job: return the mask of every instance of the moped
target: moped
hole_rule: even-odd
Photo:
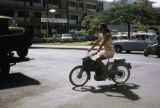
[[[89,55],[89,52],[87,56],[88,57],[83,58],[82,61],[82,65],[79,65],[73,68],[70,73],[69,75],[69,79],[72,85],[76,86],[79,87],[77,86],[82,86],[86,84],[91,78],[91,72],[92,72],[96,73],[94,75],[94,79],[97,81],[101,81],[95,76],[97,76],[99,72],[100,74],[99,70],[100,71],[98,66],[96,65],[96,61],[92,59],[93,54]],[[120,83],[124,83],[129,79],[130,75],[131,64],[126,62],[126,60],[124,59],[115,59],[112,61],[111,62],[109,58],[106,65],[106,69],[105,73],[108,77],[108,79],[113,81],[118,84]]]
[[[158,41],[152,40],[154,41],[149,41],[148,44],[144,50],[144,56],[146,57],[150,55],[157,55],[158,58],[160,58],[160,47],[157,42]]]

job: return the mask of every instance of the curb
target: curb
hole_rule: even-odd
[[[56,45],[34,45],[34,44],[29,48],[31,48],[35,49],[33,48],[38,49],[69,49],[82,50],[86,50],[92,47],[90,46],[70,46]],[[96,47],[95,49],[97,49]]]

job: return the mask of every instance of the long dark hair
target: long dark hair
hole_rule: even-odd
[[[100,24],[100,28],[98,29],[102,29],[102,28],[106,30],[104,31],[110,33],[110,31],[107,25],[105,24]]]

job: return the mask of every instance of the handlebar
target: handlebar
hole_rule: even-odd
[[[95,53],[89,54],[91,53],[87,51],[87,55],[88,57],[92,57],[96,55]]]

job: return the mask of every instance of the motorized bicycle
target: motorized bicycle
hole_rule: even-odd
[[[158,55],[156,56],[160,57],[160,47],[157,42],[156,40],[151,40],[153,41],[149,41],[148,44],[144,50],[144,56],[146,56],[146,57],[150,55]]]
[[[94,78],[96,81],[100,81],[96,78],[96,76],[99,72],[99,68],[96,64],[96,62],[92,59],[92,55],[87,54],[89,55],[88,56],[82,59],[82,65],[79,65],[73,68],[70,73],[69,75],[69,79],[72,85],[76,86],[79,87],[77,86],[82,86],[86,84],[91,78],[91,72],[92,72],[96,73],[94,74]],[[129,79],[130,75],[131,64],[126,62],[125,63],[125,59],[114,59],[114,61],[110,61],[110,59],[108,59],[106,66],[106,70],[105,74],[108,76],[109,80],[111,80],[115,82],[116,83],[123,83],[127,81]]]

